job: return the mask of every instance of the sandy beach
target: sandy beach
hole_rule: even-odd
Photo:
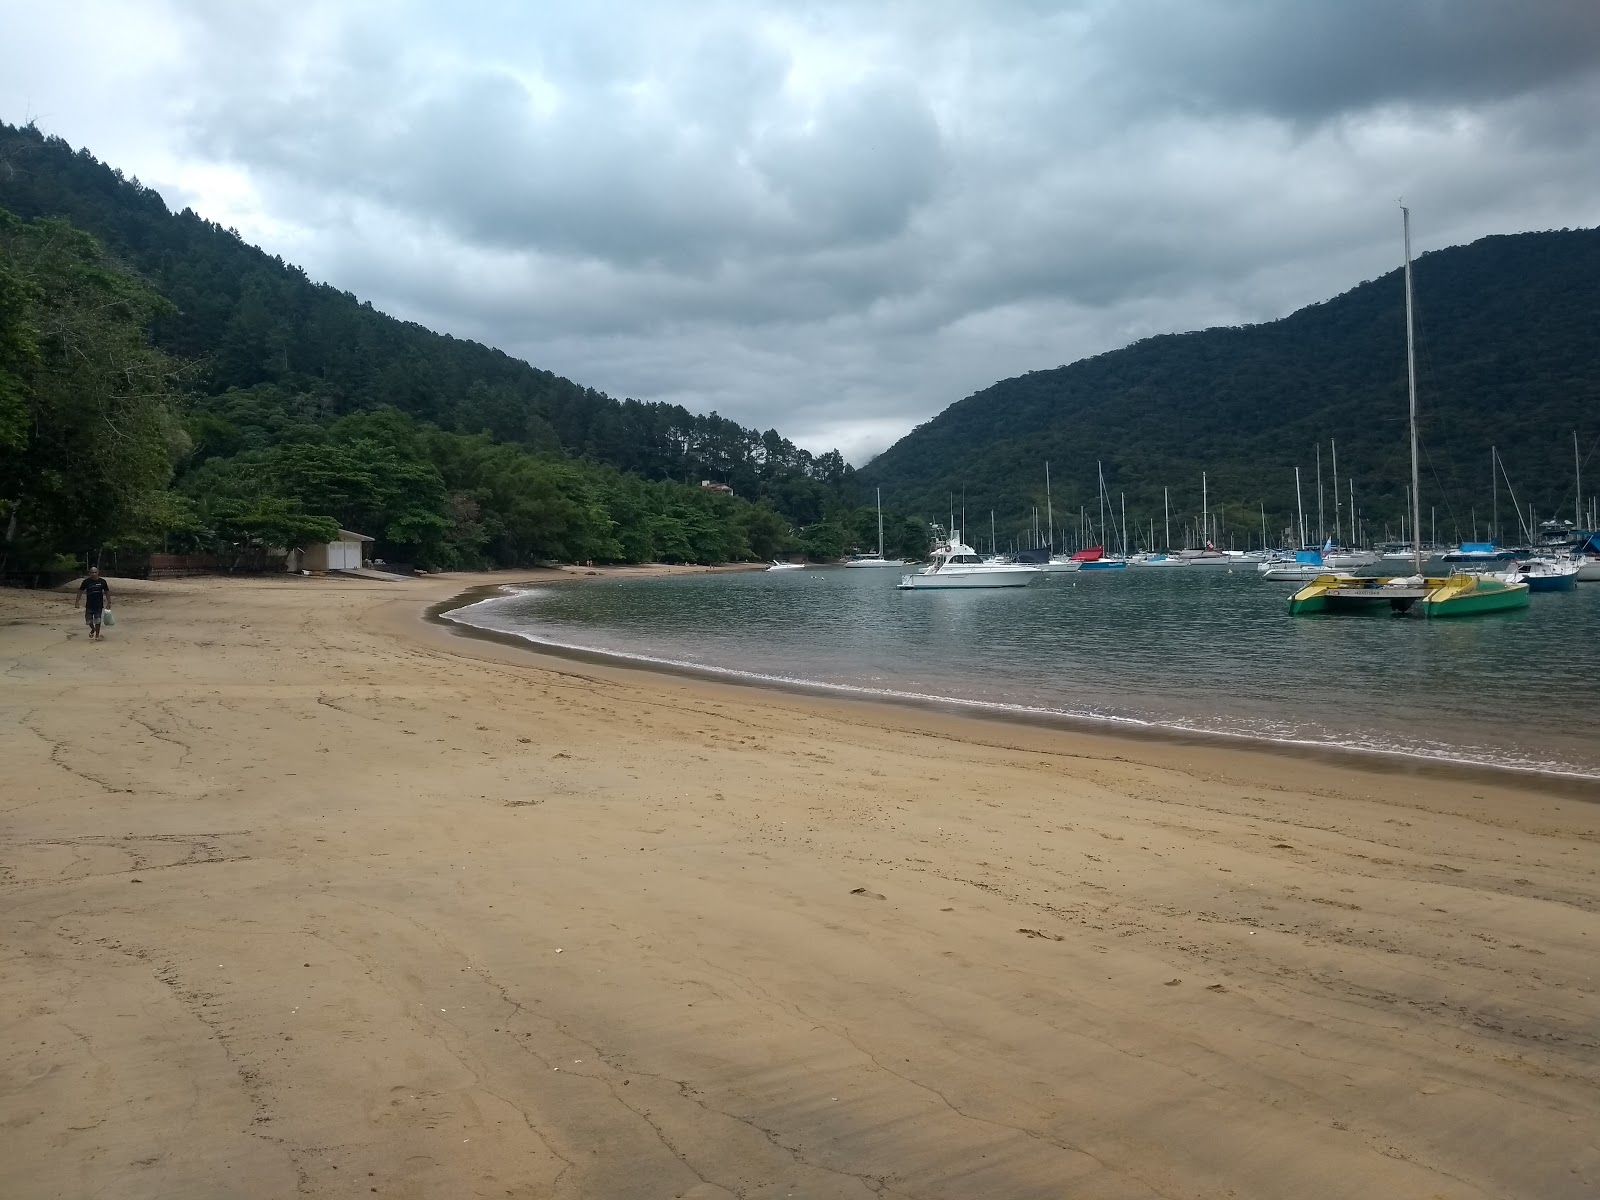
[[[10,1198],[428,1197],[681,1198],[1589,1197],[1600,1195],[1600,803],[1529,778],[1417,774],[1233,748],[1087,735],[744,688],[561,659],[465,636],[423,619],[424,610],[484,580],[459,575],[397,584],[314,579],[113,581],[117,626],[91,645],[66,593],[0,592],[0,1025],[0,1195]]]

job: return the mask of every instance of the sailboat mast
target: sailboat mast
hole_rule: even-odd
[[[1338,483],[1336,441],[1330,438],[1330,445],[1332,456],[1333,494],[1335,513],[1335,541],[1342,541],[1341,507]]]
[[[1103,543],[1105,539],[1105,499],[1106,495],[1102,463],[1097,459],[1097,474],[1099,487],[1100,505],[1100,539]]]
[[[1299,516],[1298,520],[1299,530],[1299,549],[1304,549],[1306,542],[1306,534],[1304,508],[1301,492],[1301,475],[1300,468],[1296,465],[1295,470],[1297,506]]]
[[[1202,549],[1204,543],[1209,537],[1209,518],[1207,481],[1206,472],[1202,471]]]
[[[1413,306],[1412,264],[1411,255],[1409,209],[1402,204],[1404,243],[1404,269],[1408,389],[1411,461],[1411,517],[1414,566],[1416,573],[1421,574],[1420,501],[1420,485]]]
[[[1498,473],[1497,448],[1491,445],[1492,510],[1490,530],[1490,541],[1498,541]]]
[[[1320,544],[1325,542],[1324,505],[1324,495],[1320,451],[1320,442],[1316,448],[1317,504],[1317,539]]]
[[[1047,529],[1050,553],[1053,555],[1055,551],[1053,529],[1053,508],[1051,496],[1049,464],[1047,460],[1045,464],[1047,500]]]
[[[881,487],[876,490],[877,498],[878,551],[878,558],[883,559],[884,549],[883,520],[881,505]]]
[[[1125,493],[1121,493],[1121,530],[1122,552],[1123,557],[1126,558],[1128,551],[1127,531],[1126,508],[1126,502]]]
[[[1580,530],[1584,524],[1581,485],[1582,481],[1581,470],[1581,460],[1579,456],[1579,446],[1577,430],[1573,430],[1573,439],[1576,495],[1575,500],[1575,530]]]

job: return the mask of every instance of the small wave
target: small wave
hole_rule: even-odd
[[[474,610],[499,607],[504,601],[538,594],[548,587],[505,588],[508,594],[440,613],[442,619],[494,633],[512,636],[538,647],[599,658],[627,666],[644,666],[750,685],[928,707],[944,708],[1035,722],[1130,730],[1311,750],[1336,751],[1583,780],[1600,780],[1600,772],[1567,763],[1468,751],[1457,746],[1408,744],[1360,734],[1309,735],[1300,727],[1271,731],[1230,729],[1180,718],[1149,718],[1089,709],[1071,709],[860,685],[730,667],[562,640],[525,627],[468,618]]]

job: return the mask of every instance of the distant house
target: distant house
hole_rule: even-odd
[[[326,543],[313,543],[290,553],[287,565],[289,571],[308,571],[314,573],[324,573],[331,570],[361,569],[365,555],[364,546],[375,541],[372,537],[341,528],[337,539]]]
[[[730,485],[710,480],[702,480],[700,485],[701,489],[729,495],[734,495],[734,490]]]

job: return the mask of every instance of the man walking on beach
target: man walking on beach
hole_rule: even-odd
[[[110,590],[107,581],[101,578],[97,567],[91,566],[87,576],[80,585],[79,592],[75,600],[75,609],[81,602],[85,609],[85,620],[89,630],[91,640],[101,640],[103,615],[109,598]]]

